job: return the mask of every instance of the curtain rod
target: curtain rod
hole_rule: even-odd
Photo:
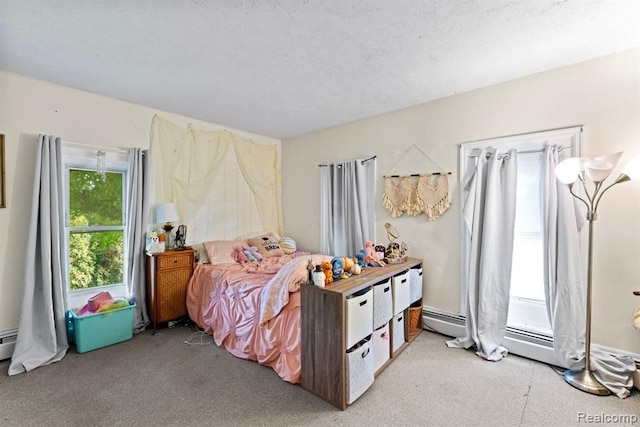
[[[517,150],[515,151],[519,154],[542,153],[545,151],[545,147],[540,149],[526,150]],[[469,157],[478,157],[482,149],[478,148],[477,148],[472,151],[479,151],[476,153],[472,153],[466,156]],[[569,146],[559,146],[559,151],[561,151],[565,149],[570,149],[573,147]],[[503,153],[496,153],[499,155],[504,155],[509,153],[505,152]],[[487,157],[491,156],[492,153],[487,153]]]
[[[366,158],[361,160],[361,164],[365,164],[364,163],[377,158],[375,155],[368,158]],[[322,164],[318,164],[319,167],[322,167],[332,165],[329,163],[326,163]]]
[[[128,150],[121,148],[106,147],[102,147],[94,145],[78,143],[66,141],[63,140],[63,145],[69,147],[84,149],[95,151],[103,151],[121,154],[128,154]]]
[[[451,172],[435,172],[431,173],[414,174],[404,175],[383,175],[383,178],[397,178],[412,177],[431,176],[446,175],[450,175],[453,173]]]

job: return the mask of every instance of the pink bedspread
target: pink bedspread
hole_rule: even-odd
[[[206,332],[212,334],[217,345],[222,346],[237,357],[256,361],[261,364],[272,367],[284,381],[299,383],[301,370],[300,353],[300,295],[298,291],[300,283],[306,280],[306,264],[311,257],[313,263],[332,259],[327,256],[298,252],[266,260],[259,263],[210,265],[198,264],[189,283],[187,291],[187,306],[190,318]]]

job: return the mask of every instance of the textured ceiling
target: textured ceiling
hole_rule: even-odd
[[[270,1],[246,0],[107,0],[99,1],[2,0],[0,4],[0,69],[272,137],[285,138],[379,114],[623,50],[640,46],[640,0],[523,0],[517,1],[495,0],[274,0]]]

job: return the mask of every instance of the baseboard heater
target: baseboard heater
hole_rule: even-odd
[[[553,340],[551,337],[522,330],[508,327],[505,336],[503,343],[510,353],[525,357],[555,366],[566,368],[556,357],[553,348]],[[423,321],[424,329],[433,331],[454,338],[465,336],[465,316],[460,314],[452,313],[444,311],[431,307],[425,306],[423,309]],[[593,346],[610,353],[614,354],[630,356],[635,362],[640,371],[640,354],[593,344]]]
[[[17,329],[13,330],[4,331],[0,332],[0,360],[10,359],[12,356],[17,338]]]

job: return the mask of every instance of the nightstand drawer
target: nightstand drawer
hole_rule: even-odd
[[[179,267],[190,267],[193,259],[191,253],[175,253],[175,254],[159,256],[157,264],[157,270],[173,269]]]

